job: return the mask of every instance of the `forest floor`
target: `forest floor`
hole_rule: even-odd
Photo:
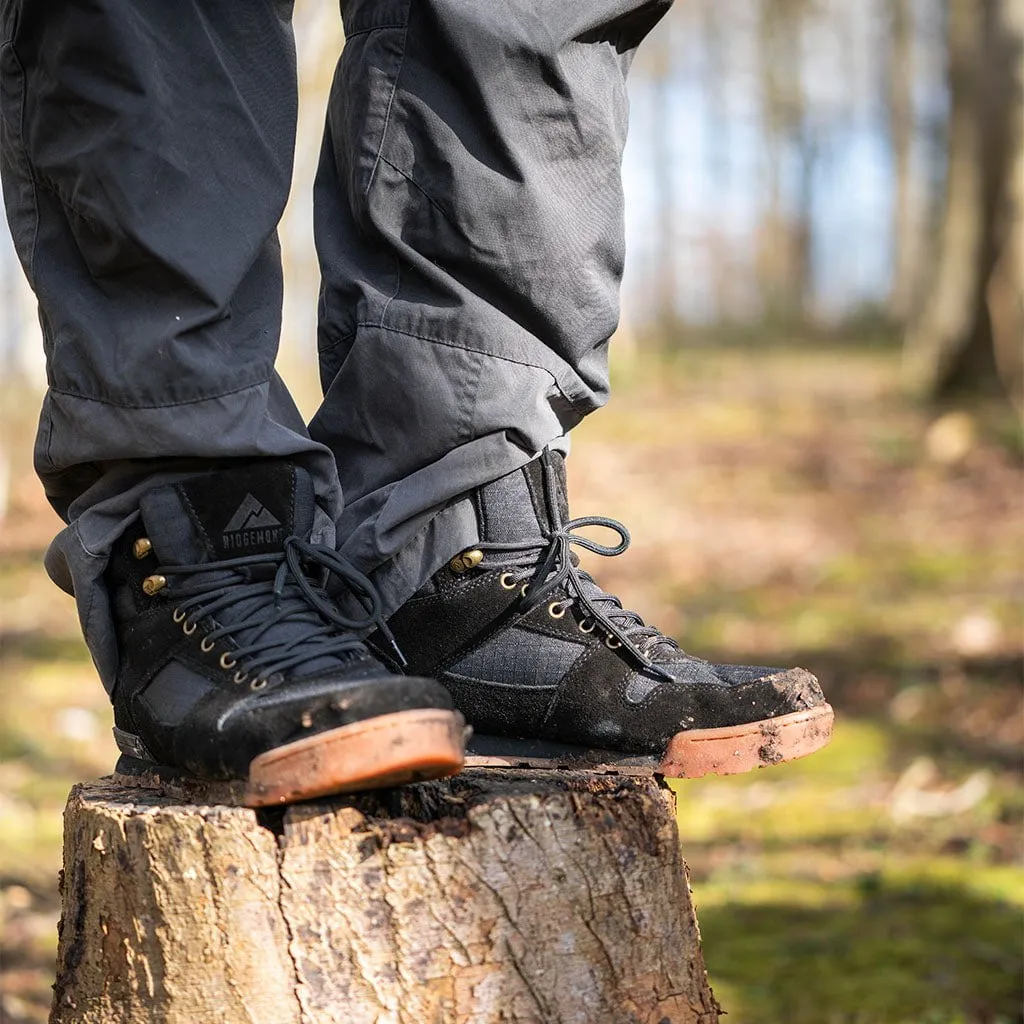
[[[1024,596],[1024,492],[1018,426],[1002,414],[932,416],[902,400],[896,388],[896,355],[884,350],[726,350],[620,367],[614,401],[575,433],[570,469],[574,514],[609,514],[625,521],[636,539],[628,555],[585,561],[611,589],[702,657],[804,667],[817,672],[839,715],[833,744],[807,760],[745,776],[677,784],[680,825],[715,993],[735,1024],[1021,1024],[1024,933],[1024,796],[1019,783],[1024,720],[1021,654]],[[115,756],[106,701],[78,635],[73,605],[44,578],[39,559],[57,524],[28,469],[29,425],[5,410],[14,471],[11,503],[0,539],[0,1022],[34,1024],[46,1020],[53,977],[62,806],[72,782],[108,773]]]

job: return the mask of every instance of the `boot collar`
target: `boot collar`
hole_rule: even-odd
[[[522,542],[525,538],[546,537],[556,532],[569,518],[564,457],[557,451],[546,449],[539,456],[522,468],[478,489],[474,496],[481,541],[497,544]]]

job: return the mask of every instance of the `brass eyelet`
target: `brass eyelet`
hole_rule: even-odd
[[[507,590],[515,590],[517,585],[512,574],[513,573],[505,572],[500,575],[499,581],[502,587]]]
[[[554,619],[560,619],[565,616],[566,609],[564,605],[557,601],[552,601],[548,607],[548,615]]]
[[[204,637],[200,642],[200,649],[205,653],[209,653],[215,647],[215,642],[206,637]]]
[[[529,588],[529,583],[523,583],[520,589],[521,596],[526,598]]]
[[[233,680],[236,684],[240,684],[245,682],[248,678],[248,674],[242,670],[239,670],[234,673]]]
[[[613,636],[607,636],[604,641],[607,648],[614,650],[623,646],[622,642]]]
[[[196,631],[197,627],[197,623],[193,622],[192,623],[184,622],[182,625],[182,627],[184,634],[190,636]]]
[[[256,691],[264,688],[267,684],[267,678],[255,678],[250,685],[250,690]]]
[[[175,608],[172,614],[173,621],[180,624],[184,620],[186,616],[186,612],[182,611],[181,609]]]
[[[146,576],[142,582],[143,592],[148,596],[153,596],[161,590],[167,585],[167,580],[165,576],[158,574]]]
[[[589,619],[583,619],[578,624],[578,628],[581,633],[588,634],[593,632],[596,627],[596,621]],[[585,624],[589,622],[589,626]]]
[[[221,654],[219,661],[220,666],[225,670],[229,670],[237,665],[237,660],[231,658],[229,652],[225,652]]]

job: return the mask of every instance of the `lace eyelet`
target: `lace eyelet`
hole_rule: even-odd
[[[209,653],[215,647],[215,642],[205,637],[200,642],[200,649],[205,653]]]
[[[604,642],[606,647],[612,650],[620,648],[623,646],[622,642],[613,636],[607,636]]]
[[[515,590],[517,585],[512,574],[508,572],[503,572],[499,579],[500,585],[507,590]]]
[[[175,608],[172,614],[173,621],[180,624],[186,617],[186,613],[180,609]]]
[[[231,658],[229,652],[225,652],[221,654],[219,661],[220,666],[225,670],[229,670],[233,668],[237,665],[237,660]]]
[[[551,618],[556,619],[561,619],[566,614],[566,608],[558,601],[552,601],[548,607],[548,613]]]
[[[242,670],[239,670],[234,673],[233,680],[236,684],[240,684],[245,682],[248,678],[248,674]]]
[[[249,687],[253,691],[260,690],[266,686],[268,681],[264,678],[258,678],[253,680]]]
[[[182,629],[185,635],[191,636],[195,632],[197,628],[197,623],[193,622],[189,624],[187,621],[182,624]]]
[[[523,583],[520,589],[520,593],[522,597],[526,598],[529,588],[529,583]]]
[[[578,628],[581,633],[588,634],[592,633],[596,627],[596,621],[589,619],[583,619],[578,624]],[[589,626],[585,624],[589,622]]]

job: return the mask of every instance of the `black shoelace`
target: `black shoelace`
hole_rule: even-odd
[[[585,617],[580,624],[588,621],[599,626],[606,635],[606,644],[610,649],[620,648],[633,658],[639,666],[666,681],[673,681],[674,676],[652,660],[652,653],[659,644],[678,650],[678,644],[655,627],[645,623],[640,615],[623,607],[618,598],[605,592],[589,574],[579,568],[570,546],[576,545],[599,555],[612,557],[624,553],[630,542],[629,532],[624,525],[609,517],[587,516],[569,520],[544,537],[516,542],[481,542],[475,546],[483,552],[495,552],[495,558],[485,557],[480,566],[486,568],[506,567],[509,586],[519,585],[522,595],[516,609],[524,615],[550,599],[558,591],[563,590],[568,596],[552,602],[564,610],[576,603],[583,609]],[[618,533],[620,540],[616,546],[605,545],[573,531],[592,526],[604,527]],[[556,507],[551,500],[549,483],[549,508]]]
[[[262,687],[273,676],[325,657],[355,656],[367,652],[355,633],[376,626],[391,645],[400,664],[406,664],[382,615],[381,601],[371,581],[330,548],[312,544],[297,536],[287,537],[281,553],[249,555],[201,564],[159,566],[155,572],[166,577],[180,577],[183,581],[165,594],[175,601],[174,617],[186,633],[193,632],[202,618],[213,618],[217,624],[204,635],[206,645],[230,636],[237,644],[220,664],[227,669],[240,665],[234,680],[241,683],[251,676]],[[341,582],[365,611],[365,616],[346,617],[328,596],[325,587],[331,575]],[[308,573],[319,569],[319,580],[315,582]]]

